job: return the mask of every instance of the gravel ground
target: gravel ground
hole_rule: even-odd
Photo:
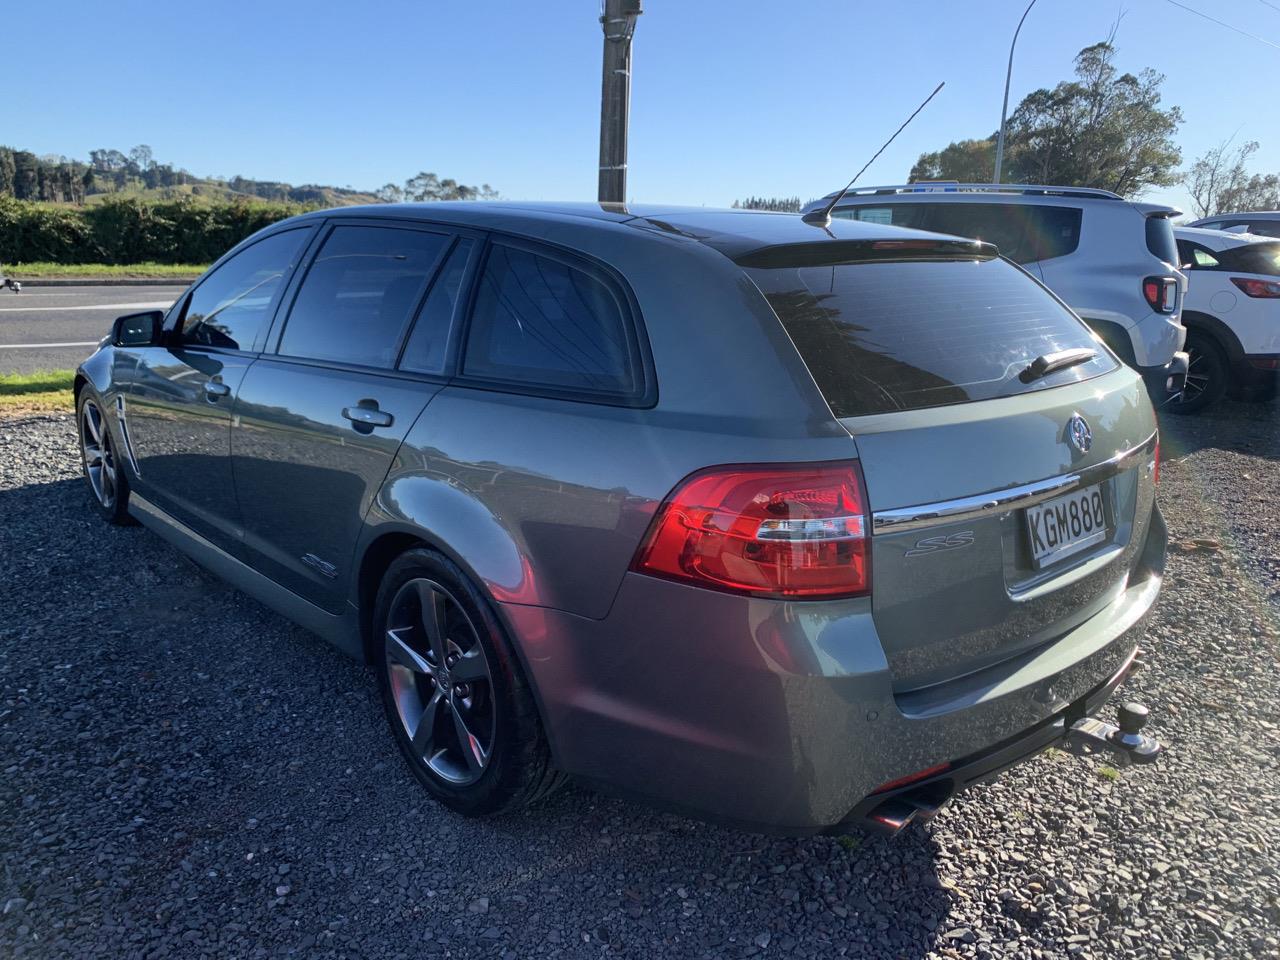
[[[1149,704],[1170,754],[1158,767],[1112,771],[1099,760],[1047,754],[951,804],[930,824],[896,837],[772,839],[725,830],[573,788],[526,814],[477,824],[440,811],[415,786],[386,735],[371,673],[198,569],[143,529],[108,529],[91,511],[78,474],[70,418],[0,423],[0,957],[749,957],[1280,957],[1280,646],[1275,627],[1280,611],[1280,407],[1222,404],[1211,417],[1167,424],[1161,496],[1175,542],[1165,592],[1145,637],[1147,668],[1127,690]]]

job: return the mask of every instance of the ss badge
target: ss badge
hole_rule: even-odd
[[[974,543],[974,532],[970,530],[946,535],[924,538],[916,542],[915,547],[905,552],[905,556],[912,557],[969,546]]]

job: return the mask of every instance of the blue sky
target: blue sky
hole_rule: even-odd
[[[288,0],[231,1],[209,4],[65,1],[50,22],[4,44],[0,73],[7,104],[0,142],[35,151],[85,158],[92,148],[151,144],[156,157],[196,173],[375,188],[426,169],[470,183],[489,182],[508,198],[587,199],[595,197],[601,50],[597,0],[477,3],[362,1],[359,5]],[[896,3],[825,0],[646,0],[635,38],[629,196],[634,200],[723,205],[750,194],[815,196],[842,185],[941,79],[947,87],[863,178],[863,184],[902,182],[918,153],[996,129],[1008,44],[1025,0]],[[1166,74],[1165,101],[1183,106],[1186,121],[1178,138],[1186,162],[1227,137],[1261,140],[1255,171],[1280,171],[1280,126],[1257,78],[1280,70],[1280,50],[1247,39],[1160,0],[1038,0],[1020,38],[1010,101],[1069,76],[1075,52],[1105,36],[1120,12],[1119,63],[1123,69],[1157,68]],[[1280,44],[1280,12],[1259,0],[1181,0],[1187,4]],[[1147,195],[1189,205],[1180,187]]]

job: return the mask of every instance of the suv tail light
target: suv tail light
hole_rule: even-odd
[[[1251,298],[1271,298],[1280,299],[1280,282],[1255,279],[1231,277],[1231,282],[1239,289]]]
[[[1172,313],[1176,309],[1177,297],[1176,293],[1178,284],[1177,279],[1172,277],[1148,277],[1143,280],[1143,295],[1153,310],[1163,313]]]
[[[833,463],[715,467],[692,474],[674,490],[660,508],[632,564],[633,571],[708,588],[763,597],[821,599],[862,595],[869,592],[869,541],[866,517],[867,500],[857,461]]]

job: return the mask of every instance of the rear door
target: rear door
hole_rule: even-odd
[[[134,350],[137,361],[124,411],[138,492],[200,534],[234,555],[239,555],[239,515],[230,464],[230,417],[237,390],[265,335],[273,313],[314,229],[309,226],[278,231],[245,247],[204,276],[171,314],[172,321],[164,345]]]
[[[246,551],[250,564],[301,596],[334,612],[342,606],[351,574],[350,563],[364,516],[408,430],[444,382],[445,347],[454,307],[475,241],[446,230],[387,221],[343,220],[329,226],[299,284],[280,329],[272,334],[273,348],[250,369],[239,390],[231,441],[236,485],[243,520]]]
[[[918,689],[981,669],[1058,636],[1100,610],[1122,589],[1150,512],[1152,488],[1141,452],[1112,469],[1109,460],[1142,446],[1154,435],[1154,416],[1137,380],[1100,349],[1082,324],[1044,288],[1002,260],[882,261],[749,270],[770,301],[834,412],[856,439],[873,515],[872,602],[876,626],[900,692]],[[1035,359],[1068,356],[1079,350],[1085,361],[1034,377]]]

